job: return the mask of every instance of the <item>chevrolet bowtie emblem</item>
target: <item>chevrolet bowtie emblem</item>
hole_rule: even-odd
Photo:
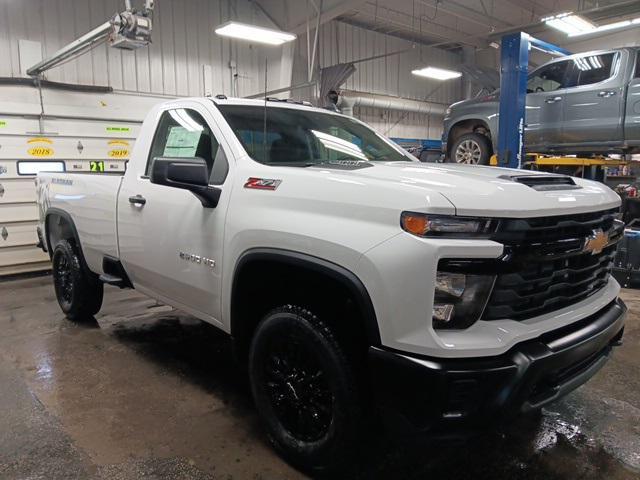
[[[608,245],[609,241],[609,235],[601,229],[596,229],[598,230],[593,230],[591,235],[585,239],[585,242],[583,248],[584,253],[589,252],[593,255],[601,253],[604,248]]]

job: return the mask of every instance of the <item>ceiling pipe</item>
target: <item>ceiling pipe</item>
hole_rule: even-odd
[[[357,107],[366,107],[384,110],[393,110],[418,113],[423,114],[437,115],[441,116],[445,114],[447,105],[430,102],[414,100],[401,97],[365,93],[353,91],[342,90],[338,104],[343,114],[353,116],[353,109]]]

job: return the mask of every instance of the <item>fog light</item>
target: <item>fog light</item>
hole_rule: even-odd
[[[433,327],[437,329],[463,329],[469,327],[479,319],[486,303],[494,282],[495,276],[491,275],[481,275],[456,272],[438,271],[436,275],[432,319]]]
[[[439,322],[443,322],[445,323],[450,321],[453,315],[454,309],[454,305],[450,304],[434,304],[433,309],[433,320]]]

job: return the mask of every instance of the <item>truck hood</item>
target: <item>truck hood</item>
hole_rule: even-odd
[[[568,186],[553,190],[532,186],[519,182],[513,177],[524,176],[549,181],[553,177],[559,176],[538,172],[493,167],[450,164],[428,164],[416,162],[371,162],[362,167],[354,167],[353,169],[333,168],[329,165],[314,167],[330,170],[332,174],[341,176],[358,177],[360,181],[371,184],[371,188],[377,188],[390,182],[395,186],[394,190],[423,189],[426,197],[434,192],[441,193],[454,207],[457,215],[507,217],[518,218],[588,212],[617,207],[620,203],[620,197],[609,188],[597,182],[571,177],[575,185]]]

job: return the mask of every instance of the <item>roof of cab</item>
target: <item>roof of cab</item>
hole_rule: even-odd
[[[207,97],[217,105],[239,105],[264,107],[266,102],[267,107],[285,108],[309,110],[318,111],[324,113],[337,113],[326,109],[315,107],[308,102],[301,102],[290,99],[280,99],[273,97],[267,97],[267,102],[263,99],[254,99],[231,97],[227,97],[223,95],[214,95],[216,96]]]

